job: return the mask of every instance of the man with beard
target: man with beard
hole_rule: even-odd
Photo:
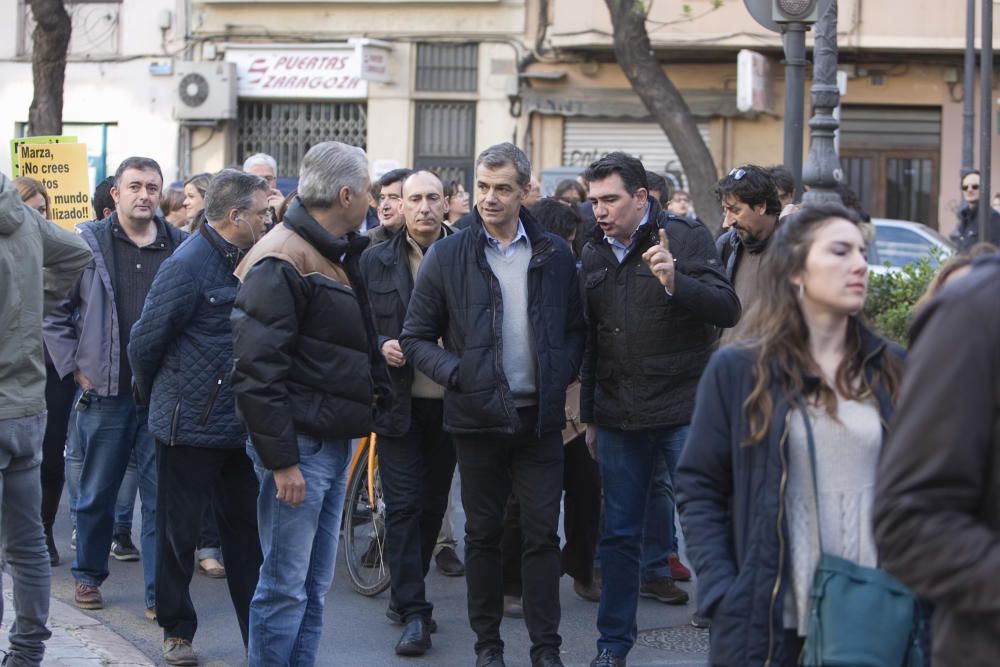
[[[736,326],[725,330],[721,338],[721,345],[732,344],[742,339],[745,334],[743,323],[752,319],[747,316],[757,300],[758,281],[757,277],[763,263],[767,261],[767,252],[771,238],[778,224],[781,207],[777,189],[769,170],[755,165],[746,165],[734,169],[716,184],[715,191],[724,210],[725,216],[724,226],[729,229],[715,241],[725,272],[741,303],[744,316]]]

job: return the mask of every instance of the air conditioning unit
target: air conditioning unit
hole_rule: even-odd
[[[211,120],[234,119],[237,114],[237,81],[236,64],[227,62],[215,61],[203,62],[183,61],[176,64],[174,78],[174,117],[179,120]]]
[[[811,24],[817,22],[820,17],[820,5],[824,4],[828,7],[830,3],[822,3],[817,0],[772,0],[772,20],[777,23],[788,23],[799,22]]]

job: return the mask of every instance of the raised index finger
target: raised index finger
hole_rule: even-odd
[[[660,246],[665,249],[669,252],[669,241],[666,233],[664,229],[661,228],[657,231],[659,232]]]

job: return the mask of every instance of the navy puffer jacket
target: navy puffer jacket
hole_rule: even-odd
[[[769,433],[761,443],[747,446],[750,430],[744,403],[755,385],[754,368],[758,351],[740,347],[724,347],[713,356],[700,381],[690,431],[674,478],[679,512],[690,558],[697,573],[698,613],[712,619],[709,664],[718,667],[775,667],[796,662],[795,650],[784,643],[783,604],[790,577],[788,528],[783,509],[785,483],[788,475],[787,434],[790,406],[783,390],[775,381],[770,388],[774,409]],[[901,365],[903,350],[871,333],[858,322],[851,323],[858,338],[865,380],[873,390],[884,426],[891,418],[893,405],[880,375],[886,364]]]
[[[133,327],[128,350],[138,400],[149,403],[149,430],[156,439],[171,445],[219,448],[244,447],[245,430],[237,416],[230,381],[233,363],[233,349],[230,317],[239,282],[233,274],[240,252],[206,224],[184,242],[161,266],[148,293],[140,319]]]

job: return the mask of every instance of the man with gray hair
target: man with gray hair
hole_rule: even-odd
[[[268,186],[268,207],[277,212],[284,200],[284,196],[277,187],[277,161],[271,156],[264,153],[258,153],[246,158],[243,164],[243,171],[247,173],[264,179]]]
[[[532,645],[532,667],[561,667],[559,625],[560,550],[557,529],[562,488],[566,387],[576,378],[583,352],[585,331],[574,256],[565,241],[545,231],[521,205],[529,189],[531,170],[526,154],[508,142],[485,149],[475,164],[476,220],[463,232],[434,242],[423,261],[409,304],[400,342],[406,359],[416,369],[444,388],[444,428],[453,435],[462,481],[462,499],[466,514],[466,568],[470,625],[476,634],[477,667],[501,667],[505,664],[499,631],[503,610],[500,545],[505,505],[512,491],[521,505],[523,609]]]
[[[149,430],[157,444],[157,616],[164,633],[163,659],[170,665],[197,665],[191,644],[198,626],[190,591],[201,518],[215,491],[219,502],[221,547],[227,568],[227,582],[245,645],[247,641],[249,608],[261,561],[256,521],[257,478],[244,450],[246,431],[236,415],[230,380],[233,352],[230,317],[239,282],[232,273],[245,252],[264,235],[269,216],[265,180],[236,170],[224,170],[214,177],[206,191],[205,210],[206,222],[163,263],[151,286],[140,317],[132,329],[128,351],[137,403],[149,406]]]
[[[237,408],[250,434],[247,450],[260,481],[257,514],[264,562],[250,608],[249,666],[314,665],[317,655],[325,596],[332,582],[350,454],[350,439],[371,433],[376,380],[387,393],[388,378],[376,344],[376,335],[358,267],[359,256],[370,241],[357,233],[367,212],[368,166],[364,151],[335,141],[314,145],[303,158],[298,193],[281,222],[241,262],[235,274],[241,282],[232,316],[235,358],[233,384]]]

